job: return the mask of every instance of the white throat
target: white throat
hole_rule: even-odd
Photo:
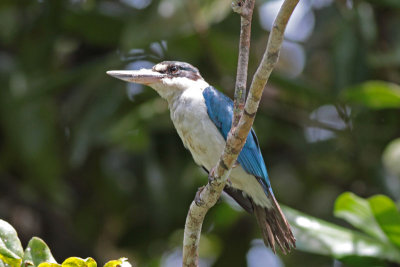
[[[161,97],[167,100],[169,105],[173,104],[180,96],[183,93],[187,90],[197,90],[202,91],[210,85],[202,79],[194,80],[189,79],[185,77],[175,77],[173,78],[165,78],[159,83],[150,86],[157,91]]]

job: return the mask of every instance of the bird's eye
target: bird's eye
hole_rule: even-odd
[[[173,74],[177,73],[179,69],[177,69],[179,68],[175,66],[171,66],[170,69],[169,68],[171,74]]]

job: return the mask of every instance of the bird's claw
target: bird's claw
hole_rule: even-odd
[[[195,199],[195,201],[194,199],[196,205],[199,206],[200,206],[204,205],[204,201],[201,199],[200,195],[203,190],[206,187],[204,186],[200,187],[199,186],[197,193],[196,191]]]

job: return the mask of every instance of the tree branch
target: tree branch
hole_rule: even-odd
[[[237,127],[232,127],[228,135],[226,144],[224,151],[216,165],[209,175],[209,183],[204,187],[199,189],[195,201],[192,202],[186,219],[183,246],[183,267],[194,267],[198,266],[198,249],[202,225],[205,215],[210,208],[215,205],[221,194],[234,163],[235,163],[239,154],[245,143],[248,134],[252,126],[261,98],[262,93],[269,77],[278,59],[280,50],[283,40],[284,32],[289,19],[299,0],[285,0],[276,18],[268,40],[267,47],[262,60],[253,78],[249,94],[243,112],[244,116],[241,116]],[[244,1],[237,1],[243,3],[247,0],[243,0]]]
[[[237,71],[234,99],[234,116],[232,124],[232,128],[236,127],[239,121],[243,111],[245,103],[247,77],[248,69],[248,64],[250,47],[251,27],[252,15],[253,13],[255,0],[235,0],[232,4],[232,8],[234,12],[238,13],[241,17],[241,26],[239,47],[239,51]]]

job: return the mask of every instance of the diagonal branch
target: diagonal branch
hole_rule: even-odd
[[[250,48],[251,26],[252,17],[253,13],[255,0],[235,0],[232,4],[232,8],[234,12],[238,13],[241,17],[241,28],[240,35],[239,50],[237,72],[235,88],[234,103],[234,116],[232,124],[232,128],[236,127],[239,121],[243,111],[245,103],[246,89],[248,66],[249,54]]]
[[[234,163],[235,163],[239,154],[245,143],[248,134],[252,126],[261,98],[262,93],[269,77],[278,59],[280,50],[283,40],[285,28],[291,15],[299,0],[285,0],[276,18],[268,40],[267,47],[262,60],[253,78],[248,97],[245,105],[243,111],[244,116],[241,116],[237,127],[233,127],[229,133],[224,151],[214,169],[210,172],[209,179],[209,183],[198,191],[195,201],[192,202],[186,219],[183,246],[183,267],[193,267],[198,266],[198,249],[202,225],[205,215],[210,208],[215,205],[221,194]],[[241,95],[235,92],[235,96]],[[238,1],[244,3],[246,0]]]

